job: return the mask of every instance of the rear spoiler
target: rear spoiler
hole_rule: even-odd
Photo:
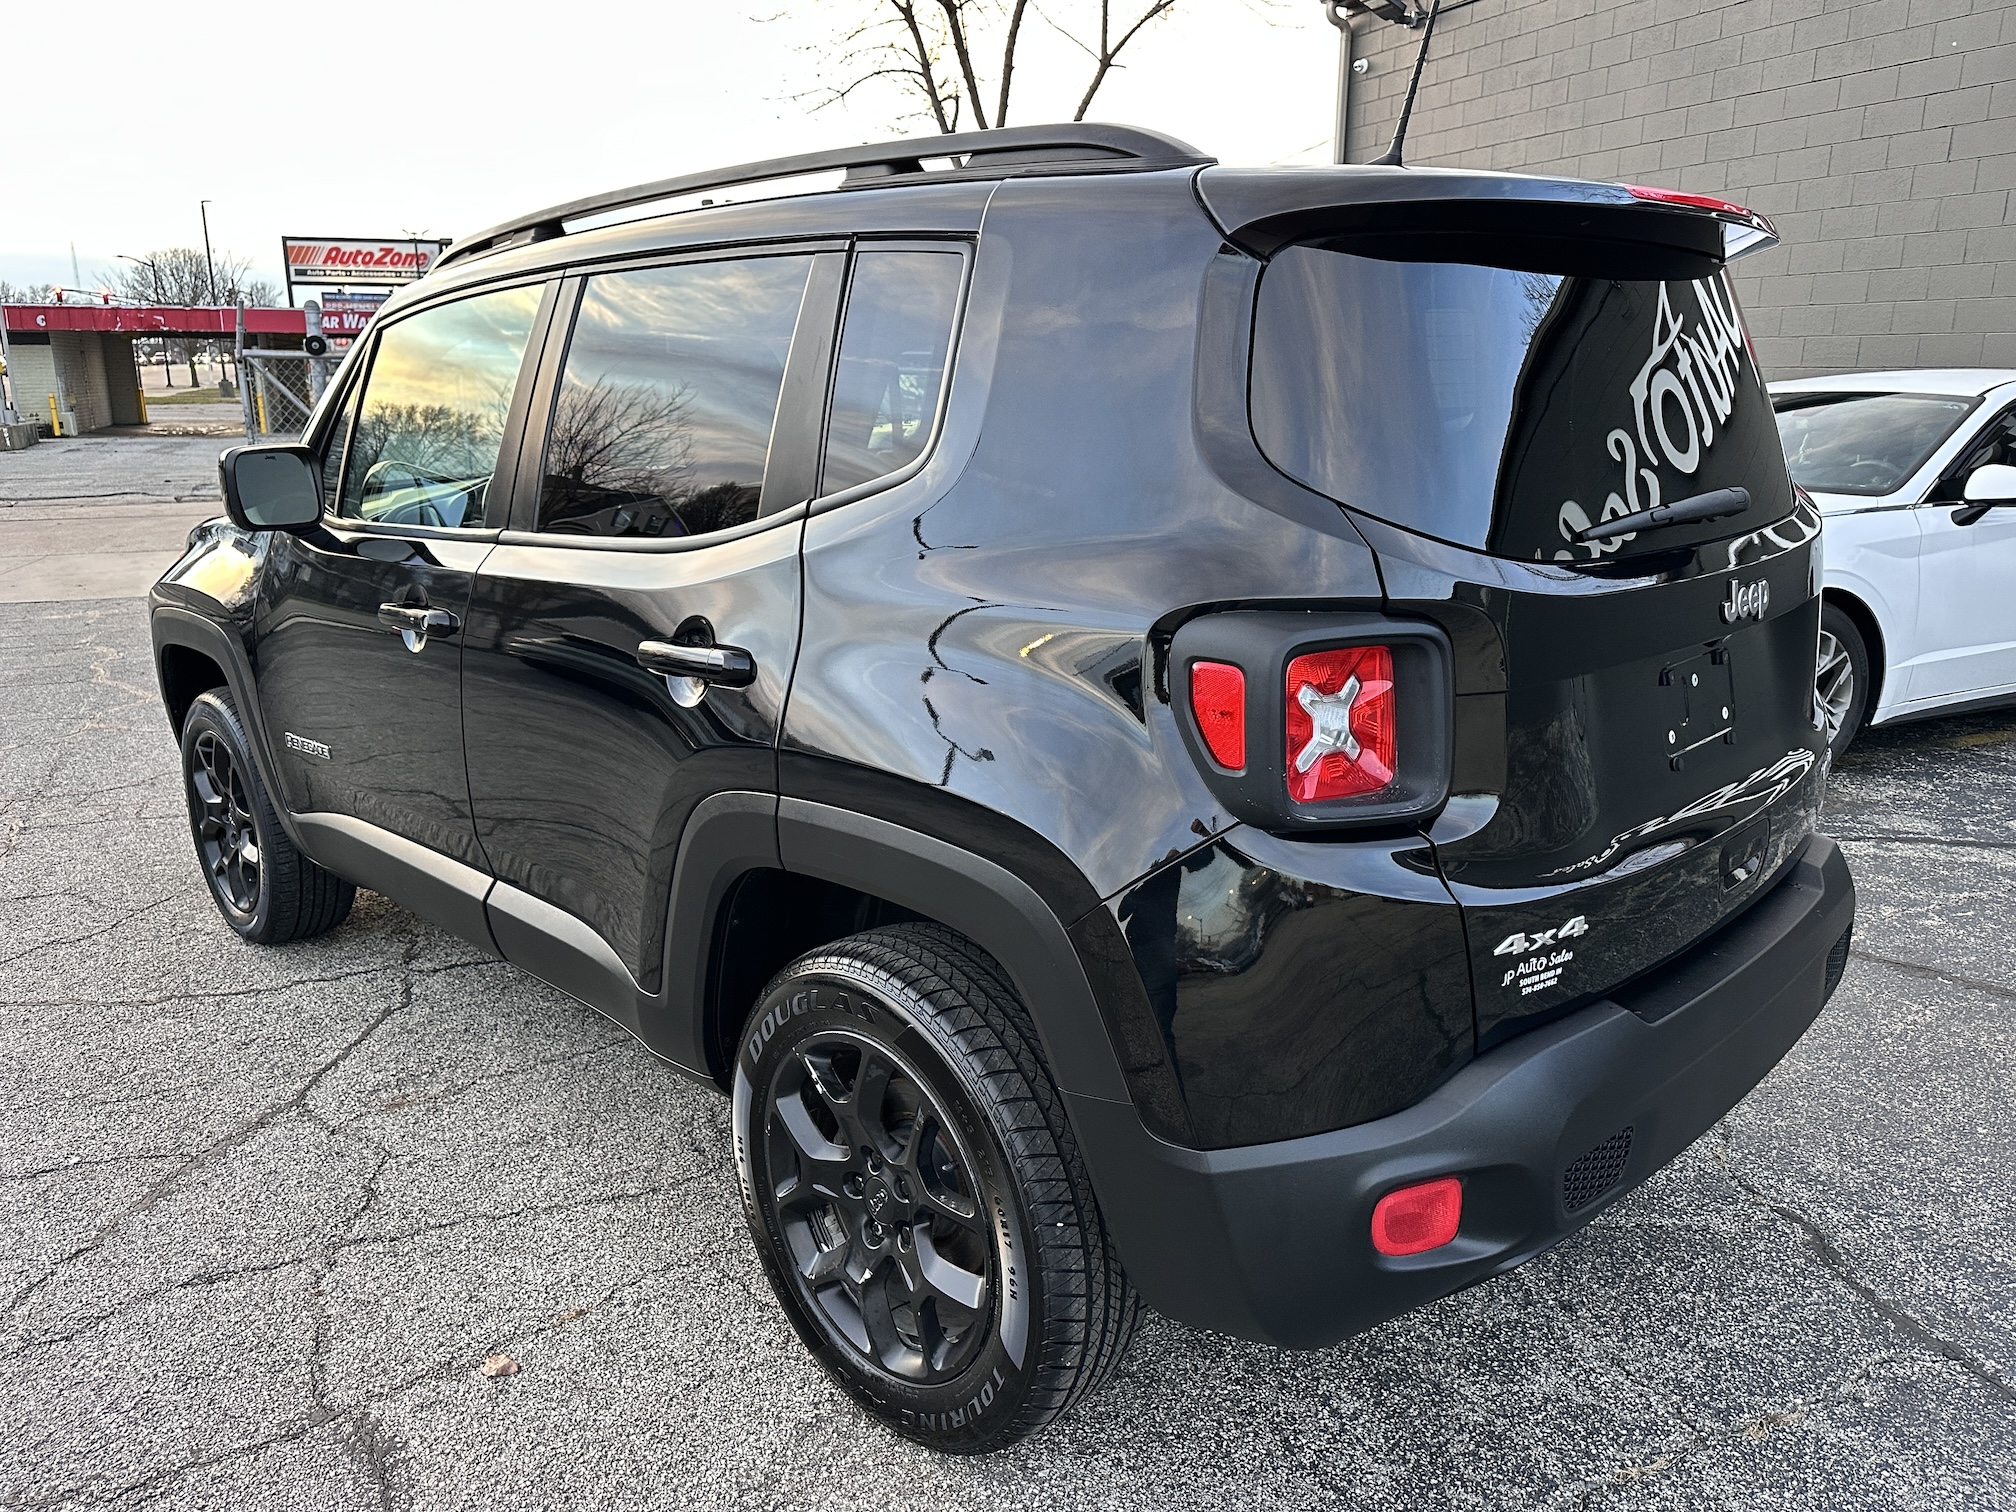
[[[1664,278],[1700,277],[1736,258],[1777,244],[1777,233],[1765,216],[1709,196],[1627,185],[1447,169],[1341,166],[1325,168],[1256,169],[1204,168],[1197,177],[1198,198],[1232,245],[1264,260],[1289,242],[1321,241],[1373,255],[1412,259],[1475,262],[1553,272]]]

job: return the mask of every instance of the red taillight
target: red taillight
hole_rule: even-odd
[[[1397,753],[1392,651],[1385,644],[1342,648],[1297,656],[1288,665],[1286,681],[1286,780],[1291,799],[1306,804],[1379,792],[1394,781]]]
[[[1190,702],[1201,734],[1215,762],[1232,772],[1242,770],[1246,763],[1245,680],[1242,668],[1223,662],[1197,661],[1190,668]]]
[[[1391,1191],[1378,1201],[1371,1217],[1371,1237],[1375,1249],[1383,1255],[1402,1256],[1420,1253],[1446,1245],[1456,1237],[1461,1222],[1462,1188],[1459,1178],[1445,1177]]]
[[[1681,205],[1739,217],[1745,220],[1753,220],[1753,213],[1745,207],[1716,197],[1661,188],[1625,183],[1624,188],[1636,199]]]

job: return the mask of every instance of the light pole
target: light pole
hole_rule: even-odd
[[[217,304],[214,267],[207,221],[207,205],[211,202],[206,199],[199,202],[199,213],[202,219],[209,298],[212,307]]]
[[[161,276],[158,264],[153,260],[128,254],[116,254],[117,259],[131,261],[146,268],[150,273],[151,301],[158,305],[167,303],[162,296]],[[164,359],[163,363],[165,386],[172,389],[173,363],[167,360],[167,343],[164,338],[161,343]]]

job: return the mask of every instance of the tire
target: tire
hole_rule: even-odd
[[[758,1003],[739,1044],[734,1083],[734,1146],[746,1217],[775,1293],[799,1335],[844,1391],[901,1435],[944,1452],[977,1453],[1000,1449],[1042,1429],[1100,1385],[1124,1355],[1140,1305],[1104,1230],[1088,1178],[1027,1013],[996,963],[960,935],[932,923],[874,929],[821,948],[784,969]]]
[[[1816,663],[1815,715],[1827,736],[1829,763],[1837,761],[1861,731],[1866,718],[1872,685],[1872,668],[1866,643],[1855,621],[1837,605],[1825,604],[1823,610]]]
[[[185,792],[197,856],[214,902],[230,927],[248,942],[270,946],[310,938],[335,928],[348,915],[354,899],[355,887],[299,853],[281,824],[250,751],[250,745],[228,689],[217,688],[198,696],[183,723],[181,746]]]

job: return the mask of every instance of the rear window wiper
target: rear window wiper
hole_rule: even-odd
[[[1599,542],[1642,531],[1674,525],[1712,520],[1742,513],[1750,507],[1751,495],[1745,487],[1732,487],[1707,492],[1677,501],[1625,514],[1587,527],[1574,536],[1578,543]]]

